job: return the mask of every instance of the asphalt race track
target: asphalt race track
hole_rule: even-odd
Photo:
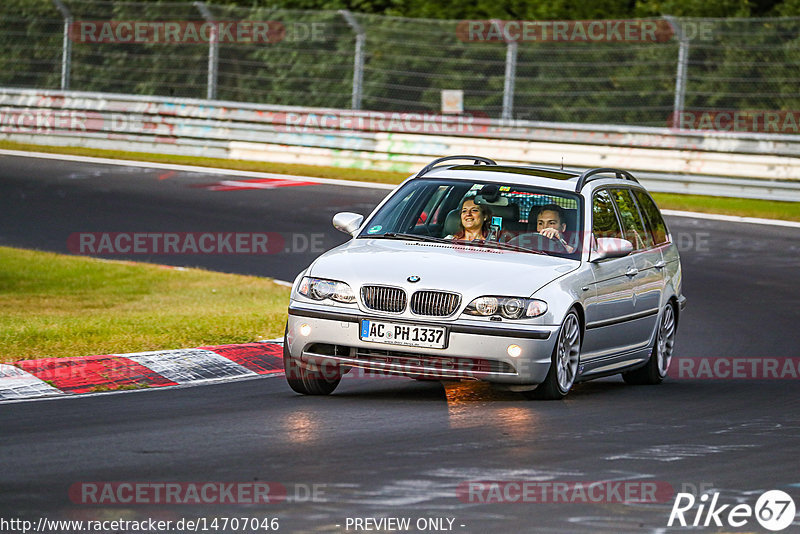
[[[149,519],[278,518],[281,532],[361,532],[354,519],[410,518],[411,529],[371,529],[386,532],[683,532],[691,529],[667,524],[677,492],[719,494],[718,505],[744,503],[752,507],[766,490],[784,490],[800,505],[800,390],[797,378],[759,380],[670,378],[655,388],[626,386],[618,376],[578,385],[564,402],[534,402],[475,383],[442,383],[395,379],[346,378],[331,397],[315,398],[295,395],[280,376],[198,387],[131,392],[0,405],[0,519]],[[267,232],[282,239],[283,249],[273,254],[142,254],[101,256],[291,279],[320,252],[347,239],[329,224],[336,211],[368,212],[388,191],[330,184],[218,190],[223,177],[211,174],[0,156],[0,245],[68,252],[70,235],[83,232]],[[675,355],[682,358],[724,357],[753,359],[800,357],[800,293],[797,289],[800,229],[669,217],[669,227],[681,250],[688,306],[681,318]],[[172,483],[272,483],[288,497],[272,504],[83,504],[73,488],[105,482]],[[614,496],[551,502],[484,502],[487,494],[461,491],[475,481],[581,482],[622,481],[633,487],[648,482],[669,490],[665,497],[649,503],[622,502]],[[696,527],[693,531],[766,532],[752,516],[743,527]],[[684,516],[694,522],[699,503]],[[799,531],[797,519],[785,532]]]

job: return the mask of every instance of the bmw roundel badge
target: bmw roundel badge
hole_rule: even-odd
[[[420,277],[416,275],[412,275],[407,278],[408,282],[412,283],[416,283],[417,282],[421,279]]]

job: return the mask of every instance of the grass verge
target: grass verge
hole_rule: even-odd
[[[334,167],[235,160],[186,156],[178,156],[106,150],[78,147],[53,147],[0,141],[0,149],[31,151],[166,163],[213,167],[239,170],[299,175],[315,177],[397,184],[407,177],[406,173]],[[783,220],[800,221],[800,203],[707,196],[654,193],[654,198],[661,209],[668,209]]]
[[[800,202],[784,202],[750,199],[659,193],[651,194],[662,209],[669,209],[696,212],[763,218],[768,219],[779,219],[791,221],[800,221]]]
[[[195,269],[173,269],[154,265],[111,261],[0,247],[0,361],[7,362],[23,359],[119,353],[250,342],[283,335],[289,288],[274,284],[270,279],[218,273]]]

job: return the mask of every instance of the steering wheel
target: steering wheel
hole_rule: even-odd
[[[568,251],[561,241],[557,239],[551,239],[539,233],[523,233],[511,239],[508,243],[514,245],[525,248],[560,254],[567,254]]]

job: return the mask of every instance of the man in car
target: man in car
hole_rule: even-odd
[[[538,233],[550,239],[559,241],[566,249],[570,253],[574,252],[575,247],[569,245],[564,238],[564,233],[566,230],[565,215],[563,209],[559,206],[555,204],[548,204],[540,207],[536,213],[536,228]]]

